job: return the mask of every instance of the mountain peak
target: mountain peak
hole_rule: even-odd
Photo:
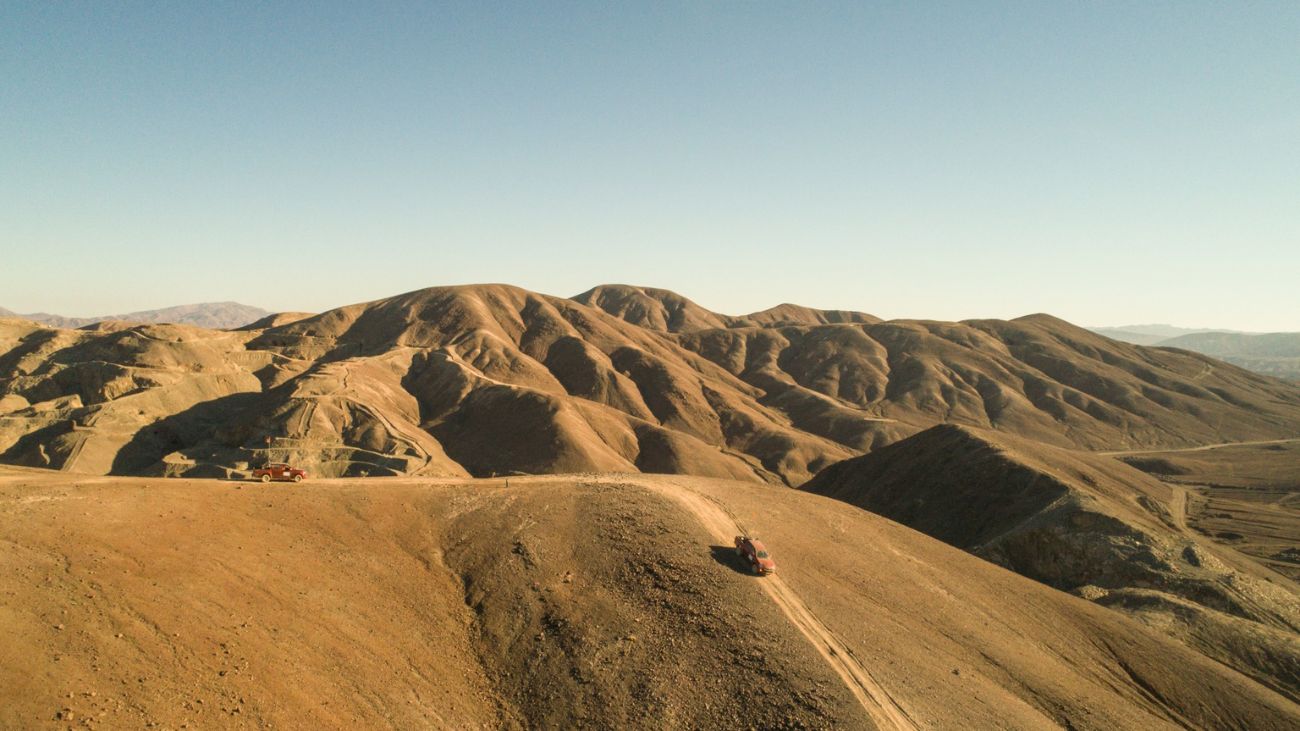
[[[661,332],[677,333],[703,329],[728,327],[735,319],[706,309],[687,298],[670,290],[621,284],[599,285],[571,298],[575,301],[596,308],[640,327]]]

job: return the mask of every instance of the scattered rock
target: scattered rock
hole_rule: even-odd
[[[1110,593],[1106,589],[1093,585],[1085,585],[1075,589],[1072,593],[1084,599],[1091,601],[1096,601],[1104,598]]]

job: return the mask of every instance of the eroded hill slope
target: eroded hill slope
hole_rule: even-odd
[[[960,323],[879,320],[866,314],[784,306],[742,317],[719,316],[667,291],[610,285],[579,296],[591,305],[502,285],[431,288],[309,316],[276,317],[236,332],[182,326],[105,323],[83,330],[45,329],[28,322],[0,319],[0,461],[89,473],[227,475],[267,460],[295,460],[318,475],[478,475],[593,471],[681,473],[798,485],[826,466],[945,422],[969,424],[1064,446],[1118,449],[1293,436],[1300,431],[1300,389],[1198,355],[1119,344],[1046,316]]]
[[[1187,528],[1185,487],[1163,483],[1110,457],[1063,449],[966,427],[945,424],[867,455],[829,467],[802,488],[833,497],[895,520],[1038,581],[1132,613],[1297,699],[1300,693],[1300,588],[1283,576],[1231,550],[1214,544]]]
[[[595,727],[1077,728],[1082,729],[1209,727],[1283,729],[1300,722],[1300,706],[1125,617],[1000,569],[909,529],[834,500],[747,483],[650,476],[554,476],[475,481],[391,479],[311,481],[295,488],[205,480],[92,478],[22,470],[0,473],[0,529],[15,548],[0,557],[0,622],[10,639],[0,650],[0,726],[30,728],[70,725],[92,717],[105,726],[444,728]],[[750,576],[734,563],[725,534],[739,527],[764,537],[776,552],[779,584]],[[862,701],[823,651],[829,641],[891,714]]]

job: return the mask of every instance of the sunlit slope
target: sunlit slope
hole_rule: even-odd
[[[1296,436],[1300,431],[1300,388],[1193,354],[1119,344],[1050,317],[956,323],[878,320],[862,313],[816,310],[788,305],[742,317],[717,316],[668,291],[610,286],[583,295],[593,306],[498,284],[427,289],[310,316],[290,315],[233,332],[179,326],[106,323],[82,330],[45,329],[28,322],[0,319],[0,461],[86,473],[227,475],[269,459],[297,461],[317,475],[477,475],[595,471],[678,473],[798,485],[829,465],[945,422],[968,424],[1063,446],[1126,449]]]
[[[1188,529],[1186,489],[1181,486],[1165,484],[1113,458],[1053,447],[984,430],[942,425],[872,453],[830,467],[804,486],[805,490],[833,497],[895,520],[1038,581],[1136,614],[1146,621],[1297,699],[1300,694],[1300,587],[1265,566]]]
[[[0,653],[0,726],[40,728],[64,712],[112,726],[347,726],[372,728],[741,726],[872,728],[881,716],[897,727],[1124,728],[1200,727],[1287,728],[1300,721],[1300,708],[1276,693],[1116,613],[1037,584],[893,523],[831,499],[751,484],[678,477],[540,477],[470,483],[387,480],[314,481],[295,487],[211,481],[91,478],[17,471],[0,481],[0,525],[12,547],[0,562],[0,617],[10,641]],[[717,533],[717,514],[764,538],[776,555],[785,605],[740,567]],[[897,714],[880,716],[863,704],[817,644],[824,640],[838,644]]]

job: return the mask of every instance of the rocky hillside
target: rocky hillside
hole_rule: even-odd
[[[1186,488],[1161,482],[1113,458],[1051,447],[1026,440],[965,427],[944,424],[880,450],[827,468],[802,488],[807,491],[833,497],[895,520],[1035,580],[1135,614],[1227,664],[1238,667],[1295,699],[1300,696],[1300,588],[1283,576],[1188,529]]]
[[[817,325],[833,323],[878,323],[881,319],[865,313],[835,310],[822,310],[786,303],[761,311],[738,317],[711,312],[679,294],[663,289],[625,285],[601,285],[574,297],[575,301],[595,307],[644,328],[662,332],[678,333],[717,328],[774,326],[779,325]]]
[[[0,322],[0,461],[86,472],[128,474],[224,474],[267,459],[292,459],[323,475],[395,474],[478,475],[588,471],[666,472],[800,484],[824,467],[945,422],[968,424],[1070,447],[1119,449],[1291,436],[1300,431],[1300,389],[1201,356],[1116,343],[1048,316],[956,323],[878,320],[870,315],[784,306],[742,317],[717,316],[672,293],[617,286],[598,288],[579,297],[595,306],[502,285],[432,288],[310,316],[275,317],[233,332],[182,326],[109,323],[82,330],[51,329],[16,320]]]
[[[889,521],[831,499],[756,484],[661,476],[541,477],[491,481],[359,480],[312,481],[296,488],[199,480],[95,478],[0,468],[0,530],[7,542],[0,568],[5,644],[0,656],[0,727],[7,728],[691,728],[1074,728],[1079,730],[1206,728],[1292,729],[1300,722],[1300,706],[1281,694],[1122,615],[1045,587]],[[781,569],[761,580],[745,572],[726,543],[740,526],[766,538]]]

